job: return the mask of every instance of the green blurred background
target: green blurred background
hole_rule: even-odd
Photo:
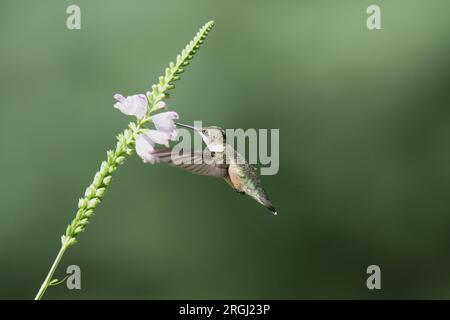
[[[105,151],[115,145],[115,137],[131,120],[112,108],[114,93],[132,94],[146,91],[205,21],[216,20],[215,28],[167,101],[186,124],[195,120],[228,128],[280,128],[280,174],[261,178],[280,214],[276,218],[251,199],[237,195],[222,181],[194,175],[162,165],[145,165],[134,155],[117,173],[102,205],[75,247],[68,251],[55,275],[60,279],[68,265],[78,264],[82,271],[82,289],[70,291],[63,285],[49,289],[45,298],[205,299],[396,298],[450,298],[450,21],[448,0],[347,1],[32,1],[1,0],[0,7],[0,178],[0,298],[33,298],[59,248],[59,238],[74,215],[77,201],[105,156]],[[370,31],[366,28],[366,9],[371,3],[382,6],[382,30]],[[374,292],[366,289],[366,268],[375,263],[382,269],[382,290]],[[81,6],[82,30],[66,30],[66,7],[72,3]]]

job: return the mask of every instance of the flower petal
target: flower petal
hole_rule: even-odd
[[[122,102],[126,99],[125,98],[123,95],[119,94],[115,94],[114,96],[114,100],[115,99],[120,102]]]
[[[178,114],[176,112],[168,111],[169,112],[165,112],[154,115],[152,118],[153,121],[157,130],[165,132],[168,134],[170,139],[173,140],[176,138],[177,134],[176,130],[176,126],[174,120],[179,118]]]
[[[140,119],[147,113],[148,107],[148,102],[146,96],[142,94],[135,95],[129,96],[125,98],[119,94],[115,94],[114,98],[119,101],[113,106],[118,109],[123,113],[127,115],[133,115]]]
[[[167,147],[169,147],[169,141],[170,137],[169,136],[166,132],[155,130],[147,130],[145,134],[152,142],[159,144],[164,145]]]
[[[144,163],[154,163],[156,159],[157,158],[153,157],[154,145],[152,141],[144,134],[140,134],[136,140],[136,152],[142,159]]]

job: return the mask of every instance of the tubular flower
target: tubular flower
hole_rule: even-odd
[[[148,101],[146,96],[142,94],[138,94],[129,96],[125,98],[122,94],[115,94],[114,97],[117,101],[114,105],[115,108],[120,110],[123,113],[127,115],[134,115],[138,119],[142,119],[147,112],[148,108]]]

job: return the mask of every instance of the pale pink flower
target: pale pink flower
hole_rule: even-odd
[[[147,112],[148,108],[148,101],[146,96],[142,94],[138,94],[129,96],[125,98],[122,94],[115,94],[114,97],[118,102],[114,104],[115,108],[120,110],[123,113],[127,115],[133,115],[140,119],[144,117]]]
[[[142,159],[144,163],[154,163],[156,159],[153,155],[154,147],[154,143],[144,134],[140,134],[136,140],[136,152]]]
[[[164,112],[153,115],[152,118],[156,130],[147,130],[138,136],[135,145],[136,153],[142,158],[145,163],[153,163],[158,160],[154,155],[155,147],[156,144],[160,144],[169,147],[169,140],[175,140],[177,135],[176,126],[174,120],[179,118],[178,113],[170,111],[172,112]],[[119,93],[113,96],[118,102],[113,106],[126,115],[133,115],[140,119],[148,112],[148,101],[146,95],[140,94],[125,97]],[[163,109],[167,107],[163,101],[159,101],[156,105],[155,110]]]
[[[168,134],[170,140],[175,140],[175,139],[177,135],[176,126],[174,120],[179,118],[178,114],[176,112],[168,111],[167,112],[163,112],[152,116],[152,120],[157,130],[164,132]]]
[[[169,139],[170,139],[169,135],[165,132],[150,129],[145,132],[145,133],[148,138],[152,141],[157,144],[166,145],[164,146],[169,147]]]
[[[136,153],[142,158],[145,163],[153,163],[158,159],[153,156],[153,152],[155,151],[155,144],[162,144],[169,148],[169,135],[165,132],[154,130],[146,130],[145,132],[139,135],[136,141]]]

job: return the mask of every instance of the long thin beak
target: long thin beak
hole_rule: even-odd
[[[184,127],[194,130],[198,130],[194,127],[189,125],[178,123],[174,123],[178,126]]]

